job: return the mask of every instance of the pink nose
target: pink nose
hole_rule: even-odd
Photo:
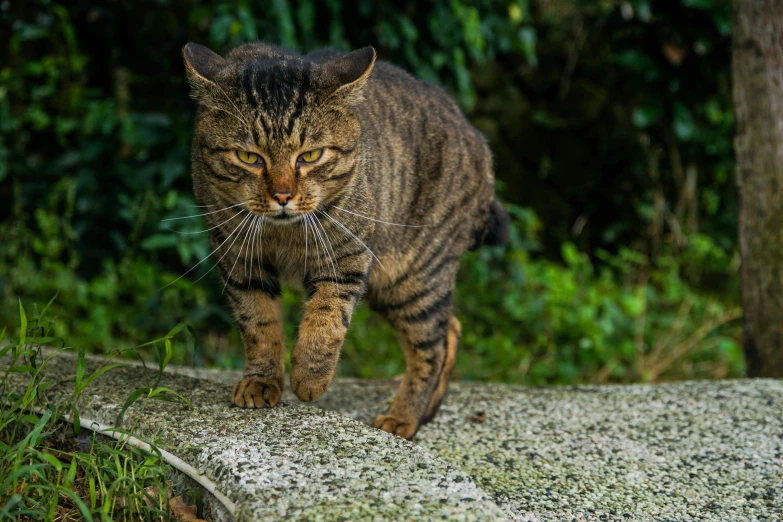
[[[273,197],[278,201],[280,205],[285,206],[293,196],[292,192],[274,192]]]

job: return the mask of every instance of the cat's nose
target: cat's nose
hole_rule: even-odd
[[[274,192],[273,197],[278,201],[280,205],[285,206],[293,196],[292,192]]]

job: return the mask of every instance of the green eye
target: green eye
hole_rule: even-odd
[[[311,163],[316,161],[322,156],[324,148],[320,148],[322,149],[317,149],[312,151],[306,152],[299,156],[299,160],[305,163]]]
[[[237,150],[236,154],[239,160],[246,164],[253,165],[262,163],[261,157],[257,154],[241,150]]]

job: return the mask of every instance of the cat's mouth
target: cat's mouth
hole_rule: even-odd
[[[273,205],[270,205],[265,208],[259,208],[259,205],[252,204],[247,207],[252,213],[271,222],[286,225],[296,223],[306,218],[310,211],[300,208],[293,208],[289,205],[279,206],[275,209]]]
[[[274,214],[268,215],[269,218],[276,222],[283,224],[288,224],[296,222],[304,218],[305,213],[300,211],[295,211],[289,210],[284,207],[278,211]]]

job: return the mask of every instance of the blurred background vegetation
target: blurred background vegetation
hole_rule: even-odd
[[[492,140],[500,192],[514,219],[511,245],[467,255],[460,276],[457,310],[465,331],[456,377],[532,384],[646,381],[743,375],[736,235],[737,207],[733,172],[729,2],[706,0],[481,0],[377,1],[371,0],[247,0],[206,2],[193,0],[5,1],[0,7],[0,325],[18,322],[16,301],[44,304],[55,294],[56,334],[96,352],[131,346],[159,336],[181,320],[193,325],[203,341],[194,353],[181,349],[178,362],[240,367],[243,353],[215,272],[193,284],[209,267],[207,263],[161,291],[209,252],[205,234],[177,235],[205,228],[194,219],[160,223],[163,219],[193,214],[188,156],[194,103],[189,100],[180,53],[187,40],[202,43],[221,53],[245,41],[260,39],[305,51],[326,46],[347,49],[373,44],[381,57],[448,88],[474,124]],[[361,306],[353,323],[340,366],[341,375],[381,378],[402,373],[404,363],[392,331]],[[289,291],[285,295],[289,343],[294,338],[301,297]]]

